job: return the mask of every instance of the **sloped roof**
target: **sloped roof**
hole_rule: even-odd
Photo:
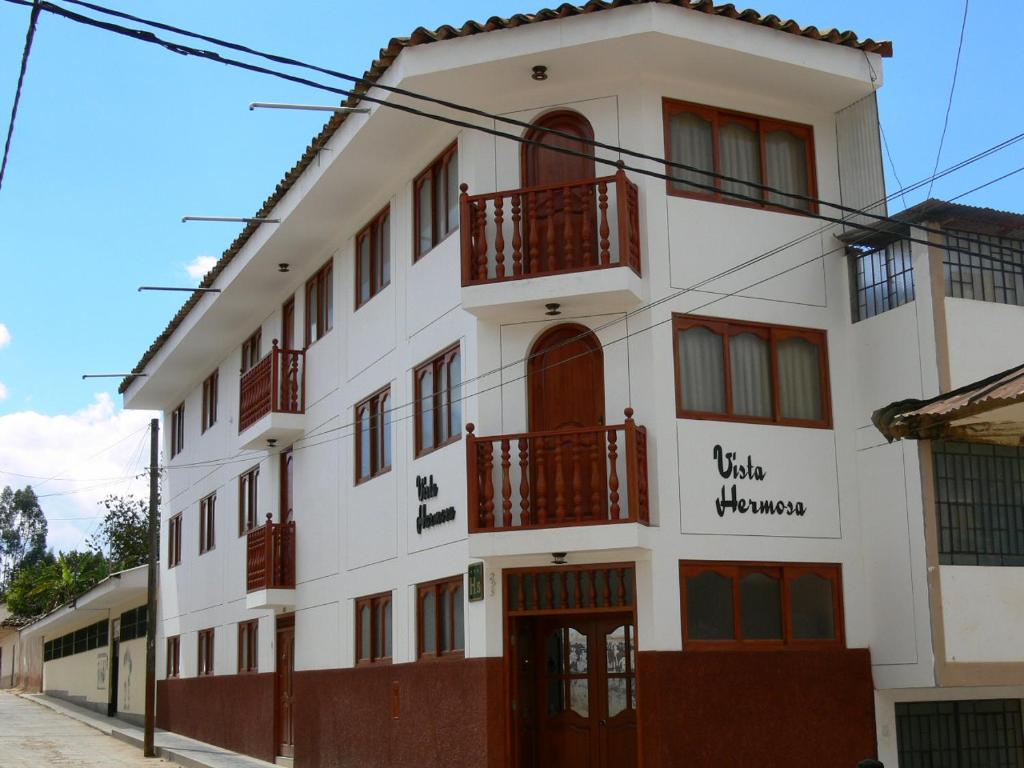
[[[1024,445],[1024,364],[928,400],[909,399],[893,403],[876,411],[872,416],[873,423],[889,441],[902,438],[923,439],[964,439],[1006,445]]]
[[[404,49],[434,42],[467,37],[492,31],[512,29],[537,23],[649,3],[655,3],[740,21],[814,40],[856,49],[886,57],[892,57],[891,41],[860,40],[855,32],[812,26],[802,26],[793,20],[784,20],[774,14],[764,15],[752,9],[741,10],[730,4],[717,5],[711,0],[591,0],[583,5],[563,4],[553,9],[545,8],[531,14],[516,14],[508,18],[492,17],[484,22],[466,21],[459,27],[444,25],[433,30],[419,27],[408,36],[392,38],[362,77],[367,82],[351,87],[357,95],[346,99],[342,106],[355,106],[360,102],[359,95],[365,94],[384,74]],[[334,114],[312,140],[299,160],[286,174],[253,218],[266,218],[347,118],[345,114]],[[141,373],[204,294],[193,293],[145,353],[133,370]],[[200,287],[211,287],[216,278],[239,252],[258,227],[259,223],[249,223],[201,281]],[[137,377],[128,375],[120,384],[118,391],[122,395]]]

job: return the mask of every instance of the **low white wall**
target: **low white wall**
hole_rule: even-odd
[[[0,638],[0,689],[9,688],[14,685],[14,677],[12,673],[15,667],[19,636],[17,632],[12,632]]]
[[[1020,662],[1024,656],[1020,641],[1024,634],[1024,569],[1010,567],[940,566],[939,573],[941,591],[946,655],[948,662]]]
[[[957,388],[1020,364],[1022,355],[1018,344],[1002,343],[999,340],[1018,339],[1024,335],[1024,307],[974,300],[952,298],[946,297],[945,305],[951,384],[953,388]]]
[[[108,693],[111,664],[109,648],[105,646],[44,663],[43,676],[43,693],[53,693],[70,699],[77,703],[105,707],[108,701]]]

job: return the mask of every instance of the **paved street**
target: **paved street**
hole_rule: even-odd
[[[163,761],[144,758],[139,750],[77,721],[35,703],[5,692],[0,692],[0,768],[137,768],[170,765]]]

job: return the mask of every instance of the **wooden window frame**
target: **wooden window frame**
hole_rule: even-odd
[[[244,536],[251,530],[260,526],[258,498],[258,485],[260,469],[258,464],[239,475],[238,481],[239,493],[239,536]]]
[[[333,259],[329,259],[314,275],[307,280],[304,295],[305,300],[304,315],[304,344],[307,349],[328,334],[333,328],[334,301],[333,288]],[[312,317],[311,310],[311,296],[316,296],[316,314]],[[311,326],[315,328],[315,333],[311,333]],[[315,338],[310,337],[315,334]]]
[[[695,315],[673,314],[672,331],[676,408],[677,418],[681,418],[828,429],[833,427],[827,336],[827,330],[735,320]],[[723,349],[725,412],[693,411],[684,408],[680,370],[681,356],[679,332],[694,327],[702,327],[722,337]],[[729,338],[743,333],[752,333],[769,341],[772,400],[772,416],[767,418],[733,413],[731,357],[729,347]],[[792,338],[800,338],[816,346],[818,350],[819,388],[822,418],[817,420],[788,418],[782,416],[778,368],[778,342]]]
[[[244,340],[241,346],[241,355],[240,370],[242,375],[256,365],[262,359],[261,352],[261,348],[262,328],[257,328],[248,338]]]
[[[462,424],[454,424],[452,418],[452,389],[458,389],[461,397],[461,342],[457,342],[418,366],[413,371],[414,405],[415,458],[417,458],[456,442],[461,438]],[[428,446],[424,446],[421,422],[424,394],[421,389],[423,377],[429,371],[433,375],[433,433],[435,442]],[[449,386],[446,393],[438,390],[439,372],[443,367],[449,366],[457,356],[460,363],[460,381],[458,387],[452,388],[449,369],[448,377]],[[436,442],[441,433],[442,419],[448,413],[448,436],[440,442]],[[447,411],[442,407],[447,404]]]
[[[391,470],[391,456],[384,457],[384,448],[383,431],[386,427],[390,429],[392,425],[385,417],[390,404],[391,393],[389,384],[357,403],[354,410],[355,418],[355,484],[358,485]],[[369,474],[361,475],[360,471],[363,463],[362,448],[362,423],[359,414],[363,408],[369,408],[370,451],[371,455]]]
[[[385,254],[381,240],[382,224],[385,219],[389,234],[388,242],[390,246],[390,204],[381,209],[355,237],[355,309],[358,310],[390,284],[390,247]],[[368,238],[370,243],[370,259],[369,294],[365,299],[361,298],[360,291],[362,283],[362,261],[360,257],[361,243]],[[389,264],[387,280],[382,277],[384,262]]]
[[[170,454],[172,459],[181,453],[184,449],[185,415],[185,404],[183,401],[172,411],[170,419]]]
[[[219,370],[215,370],[203,381],[202,394],[201,433],[205,433],[208,429],[216,423],[217,417],[219,374]]]
[[[767,181],[766,133],[780,130],[787,132],[803,140],[805,144],[807,172],[807,187],[806,198],[817,199],[817,189],[814,132],[812,125],[786,121],[754,114],[667,98],[663,100],[663,128],[665,157],[674,162],[682,162],[672,156],[671,117],[681,113],[693,114],[711,123],[713,167],[709,173],[722,174],[720,157],[719,136],[720,125],[724,122],[741,123],[756,130],[759,138],[760,160],[760,179],[757,183],[763,186],[770,186]],[[696,189],[688,190],[677,189],[671,179],[666,179],[666,189],[669,196],[700,199],[753,208],[800,215],[813,215],[818,213],[818,205],[814,202],[808,202],[808,211],[802,211],[768,202],[767,198],[770,193],[763,189],[756,190],[750,196],[760,195],[763,201],[759,203],[737,198],[726,192],[721,191],[722,179],[712,175],[706,183],[716,188],[716,192]],[[666,174],[671,176],[676,169],[666,165]]]
[[[255,674],[259,672],[258,657],[258,619],[252,619],[238,623],[238,674]],[[244,653],[247,648],[248,654]]]
[[[181,545],[182,513],[180,512],[168,518],[168,568],[172,568],[181,564]]]
[[[416,588],[416,616],[417,658],[421,660],[454,657],[465,657],[465,592],[464,575],[458,575],[418,584]],[[443,639],[442,593],[455,591],[462,589],[463,613],[463,627],[462,648],[455,649],[455,600],[451,600],[452,613],[449,624],[452,630],[452,637]],[[429,592],[434,594],[435,626],[434,651],[424,651],[424,633],[425,625],[423,613],[424,598]],[[450,650],[442,650],[446,642],[450,643]]]
[[[197,632],[197,676],[210,676],[214,675],[215,628],[207,628]]]
[[[451,170],[454,157],[454,172],[458,175],[458,141],[456,140],[447,147],[413,179],[413,209],[414,213],[413,232],[413,262],[415,263],[436,247],[459,228],[458,216],[453,227],[447,229],[447,220],[443,231],[438,230],[438,190],[443,187],[444,203],[443,209],[446,215],[452,202],[447,199],[448,187],[448,175]],[[420,252],[420,220],[419,191],[423,183],[428,178],[431,182],[431,247]],[[439,179],[445,183],[438,184]]]
[[[180,635],[166,637],[165,677],[171,679],[180,677]]]
[[[679,579],[681,618],[684,651],[830,649],[845,647],[845,621],[842,588],[842,565],[837,563],[795,563],[728,561],[679,561]],[[710,571],[732,580],[734,640],[714,640],[690,639],[688,635],[687,595],[686,578]],[[780,607],[782,623],[782,639],[754,639],[746,640],[742,638],[742,625],[740,581],[743,576],[752,572],[769,573],[778,578],[780,590]],[[799,639],[792,636],[792,608],[789,585],[793,580],[809,573],[815,574],[831,582],[834,637],[827,639]]]
[[[199,506],[199,554],[202,555],[214,549],[216,544],[215,530],[216,526],[216,491],[200,499]]]
[[[393,603],[392,592],[389,591],[355,599],[355,662],[357,666],[365,666],[373,664],[388,664],[392,663],[393,656],[376,655],[382,630],[377,619],[379,608],[383,617],[385,606],[392,606],[392,616],[390,624],[385,630],[391,634],[393,655]],[[364,656],[362,645],[362,607],[369,607],[370,615],[370,651]]]

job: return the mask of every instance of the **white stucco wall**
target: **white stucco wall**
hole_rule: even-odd
[[[950,662],[1020,662],[1022,657],[1021,639],[1024,635],[1024,569],[1011,567],[950,566],[939,566],[946,653],[946,660]]]

